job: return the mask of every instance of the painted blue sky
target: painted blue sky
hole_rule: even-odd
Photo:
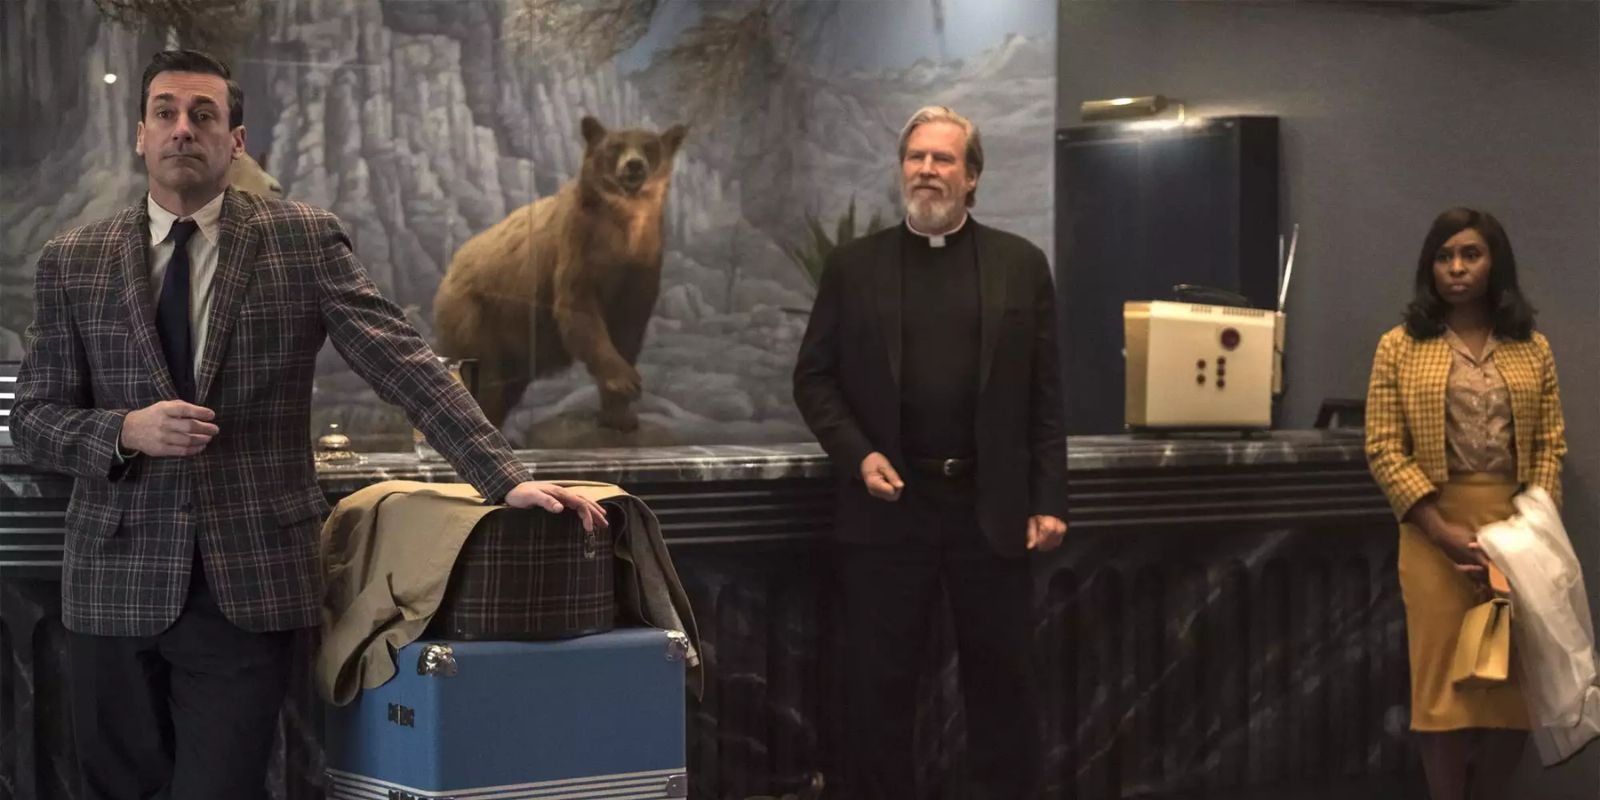
[[[930,0],[812,0],[837,3],[840,8],[824,38],[826,45],[815,53],[816,62],[841,71],[905,68],[920,59],[937,62],[968,58],[998,44],[1007,34],[1018,33],[1030,36],[1055,36],[1057,13],[1056,0],[944,0],[944,30],[942,36],[936,30]],[[706,9],[737,9],[748,4],[748,0],[665,0],[657,11],[650,30],[635,46],[618,57],[618,67],[626,73],[647,65],[650,54],[694,23]]]

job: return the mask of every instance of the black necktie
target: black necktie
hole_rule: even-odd
[[[188,402],[196,402],[196,393],[190,320],[190,262],[186,243],[199,227],[192,219],[174,222],[168,238],[176,246],[167,268],[157,307],[156,326],[170,374],[179,397]]]

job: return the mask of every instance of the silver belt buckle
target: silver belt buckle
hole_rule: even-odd
[[[943,461],[942,468],[942,473],[944,477],[955,477],[958,462],[955,458],[948,458]]]

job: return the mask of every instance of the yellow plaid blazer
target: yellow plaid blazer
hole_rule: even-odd
[[[1382,336],[1375,355],[1369,385],[1365,416],[1365,449],[1371,473],[1389,499],[1397,518],[1403,518],[1413,505],[1448,480],[1445,437],[1446,389],[1453,351],[1443,337],[1418,341],[1399,325]],[[1543,335],[1535,331],[1529,341],[1502,341],[1492,358],[1510,391],[1516,452],[1518,482],[1544,488],[1560,504],[1562,459],[1567,450],[1557,375],[1551,348]]]

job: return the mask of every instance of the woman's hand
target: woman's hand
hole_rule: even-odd
[[[1458,571],[1476,577],[1484,577],[1486,572],[1487,559],[1477,544],[1476,531],[1464,525],[1440,519],[1430,530],[1424,529],[1429,537],[1455,564]]]
[[[1419,501],[1407,512],[1405,520],[1419,529],[1449,558],[1455,563],[1457,570],[1472,577],[1484,579],[1488,562],[1482,551],[1477,548],[1476,531],[1471,527],[1447,520],[1439,511],[1434,497],[1428,497]]]

